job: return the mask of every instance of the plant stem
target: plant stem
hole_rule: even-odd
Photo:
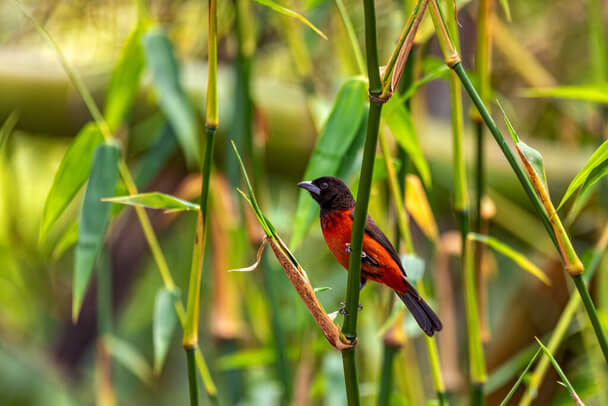
[[[188,376],[189,385],[190,401],[191,406],[199,406],[199,401],[198,390],[196,369],[195,358],[195,348],[190,348],[186,349]]]
[[[218,123],[217,86],[217,11],[216,0],[209,0],[208,11],[209,32],[208,37],[208,74],[206,104],[206,121],[205,125],[206,139],[204,156],[200,168],[202,180],[200,202],[200,209],[197,216],[195,235],[188,291],[188,297],[183,338],[183,346],[186,352],[187,358],[191,405],[198,405],[198,383],[195,367],[195,354],[194,350],[198,344],[198,326],[200,307],[200,294],[205,247],[207,232],[209,186],[214,147],[215,135]]]
[[[377,404],[379,406],[384,406],[389,405],[390,397],[392,392],[393,380],[393,363],[395,356],[398,352],[400,348],[385,344],[383,352],[382,368],[381,372],[379,392]]]
[[[580,295],[600,345],[604,357],[608,362],[608,345],[605,334],[603,330],[594,305],[590,296],[589,292],[581,275],[572,276],[574,283]]]
[[[359,298],[362,248],[364,228],[366,223],[369,201],[382,104],[371,100],[368,116],[368,124],[358,192],[351,237],[351,253],[349,257],[349,268],[344,322],[342,332],[348,340],[355,341]],[[369,83],[369,94],[376,97],[382,93],[382,86],[379,74],[376,36],[374,0],[363,0],[365,17],[365,37]],[[347,397],[349,406],[360,405],[359,390],[354,348],[342,351]]]

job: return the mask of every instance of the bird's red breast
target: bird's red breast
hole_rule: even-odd
[[[382,244],[377,241],[366,232],[363,241],[363,252],[372,259],[370,260],[362,260],[362,278],[370,279],[377,282],[387,285],[399,293],[404,293],[407,289],[403,273],[400,266]],[[352,213],[354,208],[339,211],[335,210],[321,214],[321,226],[325,241],[328,247],[336,259],[344,268],[348,270],[349,264],[349,256],[346,245],[350,243],[353,221]]]

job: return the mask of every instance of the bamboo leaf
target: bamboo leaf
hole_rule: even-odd
[[[170,346],[172,337],[178,322],[175,310],[175,303],[177,296],[175,292],[171,292],[165,288],[161,288],[158,292],[156,296],[154,308],[153,335],[154,357],[154,372],[157,376],[160,373]]]
[[[424,183],[428,188],[431,184],[431,178],[428,164],[423,154],[417,137],[416,136],[411,116],[404,104],[400,103],[398,99],[391,99],[385,105],[382,112],[382,116],[389,128],[393,136],[400,145],[404,148],[420,175]]]
[[[19,115],[16,109],[9,115],[0,128],[0,148],[2,147],[8,138],[8,137],[12,132],[18,121]]]
[[[516,144],[521,141],[520,140],[511,123],[502,105],[498,99],[496,101],[503,114],[503,117],[506,124],[509,132],[512,138],[514,143]]]
[[[89,123],[81,129],[71,145],[66,152],[55,175],[52,186],[46,199],[42,215],[39,239],[43,242],[53,225],[68,205],[89,176],[93,159],[93,155],[95,150],[103,140],[102,135],[95,124]]]
[[[535,88],[527,89],[523,92],[523,96],[534,98],[554,98],[561,99],[580,100],[606,104],[608,101],[608,86],[595,84],[593,85],[569,86],[562,86],[547,88]]]
[[[111,356],[146,384],[151,385],[153,376],[152,369],[143,356],[132,346],[128,343],[114,336],[106,335],[103,339],[107,349]]]
[[[327,41],[327,36],[315,26],[307,19],[298,13],[294,11],[284,7],[278,4],[271,0],[254,0],[258,3],[287,16],[292,17],[297,19],[309,27],[321,37]]]
[[[174,196],[158,192],[152,192],[150,193],[144,193],[133,195],[108,198],[103,198],[102,201],[133,206],[143,207],[153,209],[158,209],[174,211],[194,211],[199,210],[199,205],[178,198]]]
[[[527,161],[531,166],[535,173],[538,177],[544,186],[547,191],[549,190],[542,156],[540,152],[529,146],[522,141],[521,141],[516,144],[516,147],[520,153]]]
[[[53,250],[52,255],[53,260],[58,260],[63,254],[66,250],[73,246],[77,242],[78,238],[78,221],[74,220],[67,228],[57,242]]]
[[[570,382],[561,368],[559,364],[549,349],[536,337],[534,337],[543,351],[549,358],[555,370],[558,374],[562,380],[562,384],[568,391],[575,402],[579,406],[584,406]]]
[[[112,131],[116,130],[120,125],[131,108],[136,97],[139,86],[140,79],[144,66],[144,56],[141,41],[145,28],[142,24],[138,24],[128,38],[123,48],[118,61],[112,73],[106,93],[104,112],[104,117],[108,125]]]
[[[503,400],[499,406],[506,406],[508,402],[514,394],[526,375],[533,364],[538,357],[542,349],[538,349],[534,355],[530,360],[513,386],[507,395]]]
[[[153,85],[157,93],[160,107],[175,131],[179,142],[188,162],[192,163],[199,160],[199,153],[196,118],[194,111],[181,84],[178,63],[175,56],[172,45],[165,31],[160,29],[152,29],[143,36],[143,41],[146,67],[151,73]]]
[[[78,239],[75,252],[72,312],[73,322],[77,320],[84,295],[98,254],[102,245],[106,227],[110,212],[110,205],[102,202],[101,198],[113,193],[116,187],[118,175],[118,164],[120,157],[120,149],[116,144],[104,143],[97,148],[94,155],[91,172],[79,218],[79,224]]]
[[[608,160],[605,160],[593,169],[585,181],[579,192],[579,196],[583,196],[592,186],[608,173]]]
[[[436,241],[438,234],[438,228],[423,186],[418,176],[410,174],[406,178],[405,203],[408,212],[429,240]]]
[[[304,179],[311,180],[321,176],[334,176],[343,175],[349,171],[349,165],[353,164],[352,156],[356,148],[350,148],[363,138],[358,138],[366,113],[366,82],[359,78],[354,78],[346,81],[337,95],[331,112],[318,138],[304,175]],[[299,195],[290,245],[293,249],[300,244],[313,221],[318,210],[315,204],[305,191],[301,190]]]
[[[500,0],[501,7],[502,7],[505,14],[505,17],[508,22],[512,21],[511,20],[511,14],[509,0]]]
[[[551,280],[545,275],[543,271],[534,264],[523,255],[500,241],[492,237],[474,233],[470,233],[469,238],[473,240],[478,241],[492,248],[496,251],[506,256],[520,266],[520,267],[536,277],[544,283],[551,286]]]
[[[600,174],[603,173],[604,169],[599,169],[592,175],[592,174],[596,168],[604,168],[608,159],[608,141],[604,141],[596,150],[589,159],[583,168],[577,174],[568,187],[558,207],[558,211],[579,187],[587,182],[587,179],[591,177],[590,183],[587,187],[591,186],[594,183],[601,177]]]

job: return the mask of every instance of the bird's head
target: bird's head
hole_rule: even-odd
[[[336,177],[330,176],[318,178],[312,181],[305,181],[298,183],[298,186],[308,191],[311,195],[319,204],[322,211],[342,210],[351,208],[355,206],[355,201],[349,189],[343,181]]]

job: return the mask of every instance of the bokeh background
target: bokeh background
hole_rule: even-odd
[[[248,0],[237,0],[218,3],[219,61],[219,123],[212,182],[210,230],[203,272],[200,344],[225,405],[341,405],[346,403],[340,354],[327,343],[272,255],[264,255],[261,267],[251,273],[225,272],[254,262],[261,235],[250,208],[235,190],[243,183],[230,143],[234,139],[243,155],[264,211],[287,242],[292,234],[300,192],[295,184],[303,178],[317,139],[343,84],[361,73],[341,14],[334,0],[293,0],[278,2],[302,14],[327,35],[327,41],[299,21]],[[91,116],[52,48],[13,0],[0,1],[0,121],[3,125],[0,165],[0,401],[1,405],[70,405],[103,404],[103,390],[112,392],[120,405],[171,405],[188,403],[186,362],[181,345],[181,329],[175,331],[163,369],[154,372],[153,326],[155,299],[162,283],[133,209],[115,210],[97,266],[111,273],[111,303],[97,300],[97,281],[93,277],[77,324],[71,321],[74,226],[84,194],[82,189],[42,241],[39,236],[42,211],[53,179],[66,150]],[[502,2],[494,1],[491,75],[492,99],[499,98],[521,136],[543,154],[551,193],[556,204],[575,175],[606,136],[607,64],[605,25],[608,9],[603,1],[529,2],[510,2],[510,21]],[[485,388],[487,404],[499,404],[536,349],[534,336],[548,341],[572,289],[555,251],[518,182],[493,140],[486,136],[487,194],[486,231],[527,257],[547,274],[552,286],[545,285],[504,256],[487,251],[483,263],[482,332],[489,378]],[[50,33],[100,105],[104,105],[111,74],[145,8],[148,21],[142,36],[155,35],[168,45],[180,69],[175,79],[188,98],[202,140],[207,72],[207,2],[197,0],[89,1],[25,0],[25,7]],[[425,278],[432,302],[449,326],[439,337],[442,371],[454,405],[465,401],[468,390],[467,343],[457,220],[453,208],[452,150],[447,76],[429,18],[422,26],[411,61],[414,80],[434,75],[411,96],[411,120],[431,176],[425,188],[440,234],[432,242],[413,221],[414,244],[426,263]],[[200,182],[196,165],[188,162],[152,71],[150,49],[141,48],[128,63],[143,68],[133,106],[115,134],[141,190],[160,191],[196,201]],[[555,355],[586,405],[607,405],[605,366],[585,314],[579,313]],[[358,355],[363,405],[376,403],[386,324],[392,301],[388,289],[370,283],[361,294]],[[395,358],[395,383],[391,405],[422,405],[435,397],[423,339],[408,315],[403,326],[408,339]],[[317,294],[329,313],[345,298],[346,274],[326,248],[316,219],[294,251],[316,287],[331,287]],[[196,215],[148,211],[173,276],[185,301]],[[562,214],[579,253],[595,245],[606,223],[608,191],[601,181],[578,206],[567,205]],[[387,60],[414,2],[378,0],[376,4],[380,61]],[[373,185],[370,212],[389,237],[395,239],[395,219],[385,175],[379,172]],[[458,1],[463,64],[474,73],[477,1]],[[555,372],[549,368],[533,405],[573,404]],[[608,321],[608,272],[602,263],[591,288],[603,320]],[[474,137],[470,106],[465,97],[465,151],[469,188],[473,193]],[[532,97],[529,89],[559,85],[579,86],[580,92],[569,99]],[[359,44],[363,45],[363,15],[360,1],[343,0]],[[356,187],[361,154],[354,154],[345,181]],[[111,332],[105,345],[97,338],[102,313]],[[405,159],[397,165],[414,175],[420,168]],[[495,117],[503,129],[500,110],[492,103]]]

